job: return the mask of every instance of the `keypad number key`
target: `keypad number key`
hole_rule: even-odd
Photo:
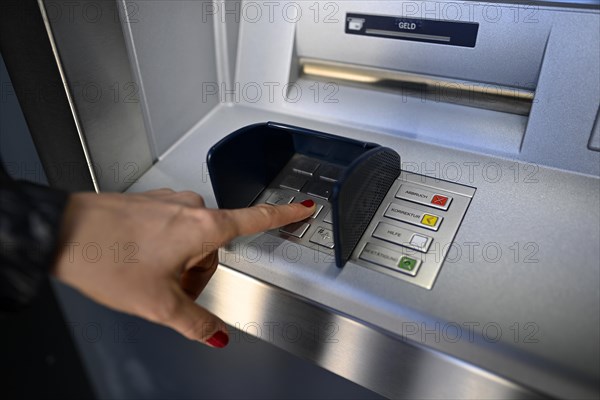
[[[330,249],[334,249],[334,243],[333,232],[330,230],[319,226],[313,235],[311,236],[310,241],[311,242]]]

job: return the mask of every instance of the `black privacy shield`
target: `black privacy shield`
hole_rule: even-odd
[[[230,134],[213,146],[209,151],[207,157],[208,168],[215,196],[219,207],[224,209],[249,207],[296,153],[340,165],[343,169],[340,179],[334,185],[331,198],[335,259],[337,267],[342,267],[348,259],[392,184],[400,175],[400,156],[393,150],[373,143],[363,142],[307,129],[270,122],[246,126]]]

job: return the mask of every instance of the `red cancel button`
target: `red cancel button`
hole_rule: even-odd
[[[433,204],[437,206],[444,207],[448,201],[448,197],[440,195],[434,195],[431,201],[431,204]]]

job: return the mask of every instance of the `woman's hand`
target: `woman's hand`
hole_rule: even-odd
[[[188,338],[224,348],[228,341],[227,329],[224,322],[194,302],[216,269],[218,261],[217,248],[238,236],[254,234],[308,218],[315,211],[312,201],[280,206],[261,205],[239,210],[215,210],[205,208],[203,198],[194,192],[174,192],[168,188],[137,194],[105,194],[83,193],[71,195],[62,221],[59,250],[53,271],[60,280],[76,288],[96,301],[114,309],[141,317],[172,328]]]

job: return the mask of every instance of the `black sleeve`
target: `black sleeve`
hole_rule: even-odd
[[[21,308],[31,302],[52,265],[55,255],[62,214],[68,198],[68,193],[27,182],[11,180],[0,164],[0,311],[12,311]]]

